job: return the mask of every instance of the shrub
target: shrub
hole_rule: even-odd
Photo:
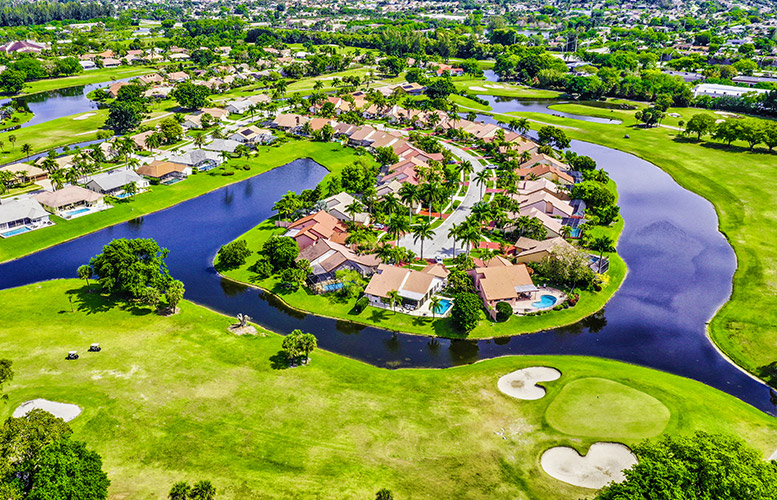
[[[513,313],[513,307],[508,303],[503,301],[496,304],[496,317],[497,321],[503,322],[508,320]]]
[[[260,279],[265,279],[271,276],[273,272],[272,265],[268,257],[264,255],[260,255],[256,262],[249,268],[250,271],[256,273]]]
[[[221,247],[218,253],[219,265],[225,268],[236,268],[244,264],[251,252],[248,248],[245,240],[236,240]]]
[[[470,292],[466,292],[457,294],[451,312],[451,318],[454,327],[464,333],[468,333],[476,327],[479,320],[482,304],[479,297],[475,294]]]
[[[357,300],[355,304],[353,309],[356,314],[360,314],[369,304],[369,300],[366,296],[362,296],[361,298]]]

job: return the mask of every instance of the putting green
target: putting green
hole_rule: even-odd
[[[548,407],[545,414],[546,421],[555,429],[566,434],[579,436],[618,439],[636,439],[654,437],[661,433],[669,422],[671,414],[668,408],[657,399],[645,393],[622,384],[601,378],[581,378],[566,384]]]

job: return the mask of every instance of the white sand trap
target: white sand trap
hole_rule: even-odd
[[[470,90],[479,91],[486,91],[486,89],[482,87],[478,86],[474,86],[470,87]]]
[[[502,85],[492,84],[486,84],[485,87],[493,89],[505,89],[506,87]]]
[[[536,385],[536,383],[556,380],[561,377],[561,372],[554,368],[548,367],[529,367],[515,371],[500,378],[498,382],[498,389],[509,396],[524,400],[538,400],[545,396],[546,392],[544,388]]]
[[[96,115],[96,113],[86,113],[86,114],[73,118],[73,120],[84,120],[91,117]]]
[[[775,452],[769,458],[769,460],[773,460],[777,461],[777,450],[775,450]]]
[[[541,465],[545,472],[556,479],[576,486],[594,489],[599,489],[611,482],[622,482],[625,478],[623,470],[630,468],[637,463],[637,459],[627,446],[622,444],[600,442],[592,445],[586,456],[580,456],[577,451],[569,447],[554,447],[544,452],[541,458]]]
[[[34,409],[41,409],[50,413],[57,417],[61,418],[65,421],[68,422],[76,418],[82,411],[78,405],[50,401],[43,399],[34,399],[23,403],[13,411],[13,417],[18,418],[22,417]]]

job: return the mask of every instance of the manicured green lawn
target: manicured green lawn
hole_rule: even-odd
[[[561,93],[550,90],[541,89],[501,82],[489,82],[484,79],[478,79],[463,77],[453,79],[454,86],[459,90],[467,90],[470,94],[518,97],[529,99],[551,99],[559,97]]]
[[[452,94],[448,97],[450,101],[460,106],[468,108],[476,109],[482,111],[491,111],[491,106],[482,104],[471,99],[456,94]]]
[[[185,181],[169,186],[152,186],[149,192],[138,195],[134,201],[118,204],[112,209],[68,221],[58,220],[56,225],[41,229],[28,234],[0,241],[0,262],[13,259],[94,231],[169,207],[231,183],[237,182],[300,158],[311,158],[333,172],[339,171],[342,167],[358,158],[353,149],[345,148],[335,143],[327,143],[293,140],[279,146],[265,146],[258,148],[259,156],[249,159],[231,160],[235,164],[240,165],[249,164],[252,168],[248,172],[239,168],[233,176],[218,175],[214,172],[192,175]]]
[[[670,174],[679,184],[711,201],[717,211],[720,229],[726,236],[737,254],[738,268],[734,276],[734,288],[731,298],[711,321],[711,337],[720,348],[738,364],[777,387],[777,260],[772,252],[777,238],[777,192],[774,188],[777,171],[777,157],[762,146],[750,152],[745,144],[737,141],[730,147],[721,143],[704,140],[700,143],[680,136],[678,131],[661,127],[645,129],[627,125],[610,125],[585,122],[565,130],[568,136],[632,153],[658,166]],[[537,113],[510,113],[515,116],[523,116],[553,124],[567,125],[572,121]],[[701,110],[685,110],[686,116]]]
[[[492,498],[579,499],[592,493],[551,479],[539,468],[539,457],[549,446],[568,445],[584,452],[590,444],[609,435],[562,434],[547,423],[546,411],[570,382],[594,377],[620,383],[655,398],[672,413],[664,432],[687,434],[697,430],[736,433],[767,456],[777,447],[777,421],[730,396],[692,380],[641,367],[602,359],[565,356],[506,357],[446,370],[421,369],[385,370],[320,350],[313,353],[310,366],[286,370],[278,356],[282,337],[269,333],[266,337],[234,336],[225,329],[233,320],[185,301],[178,316],[162,317],[136,306],[108,301],[97,293],[88,293],[82,280],[58,280],[0,292],[0,357],[14,360],[15,379],[3,389],[10,398],[2,410],[7,417],[20,403],[37,397],[80,405],[84,412],[71,423],[76,437],[100,453],[111,480],[111,498],[162,499],[174,481],[212,479],[222,500],[253,498],[372,498],[379,488],[390,488],[397,498]],[[535,365],[554,366],[564,374],[558,381],[546,383],[547,395],[538,401],[520,401],[500,393],[495,385],[499,377],[514,370]],[[65,353],[76,348],[82,356],[78,361],[65,361]],[[645,420],[655,420],[655,405],[642,408]],[[604,425],[609,415],[579,415],[577,420],[600,419]],[[101,342],[103,352],[85,352],[91,342]],[[640,440],[632,438],[620,440],[629,446]]]
[[[257,259],[252,256],[240,268],[223,271],[224,275],[235,280],[257,286],[272,292],[293,308],[317,314],[374,326],[390,330],[425,335],[433,335],[452,338],[463,338],[462,334],[453,328],[449,318],[418,317],[369,306],[359,314],[352,312],[356,299],[344,300],[331,294],[315,295],[302,288],[293,292],[281,286],[276,278],[261,279],[249,269]],[[492,322],[483,309],[478,326],[466,338],[485,338],[516,335],[572,324],[601,310],[620,286],[626,274],[626,263],[616,254],[610,254],[610,271],[605,275],[606,283],[601,292],[582,291],[579,303],[574,307],[537,316],[513,316],[505,322]],[[237,238],[244,239],[252,251],[259,251],[263,243],[273,235],[283,234],[284,229],[275,227],[273,221],[266,221]]]
[[[578,379],[565,385],[547,409],[546,420],[555,429],[565,434],[593,437],[605,437],[609,439],[641,439],[655,437],[661,433],[669,422],[671,414],[668,408],[653,396],[618,382],[602,378],[591,377]]]
[[[147,74],[156,71],[154,68],[142,66],[122,66],[114,68],[105,68],[87,71],[80,74],[68,77],[57,78],[41,80],[28,83],[23,90],[23,95],[63,88],[103,82]]]

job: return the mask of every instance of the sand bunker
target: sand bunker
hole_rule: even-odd
[[[611,482],[622,482],[625,478],[623,470],[630,468],[637,463],[637,459],[627,446],[617,443],[595,443],[590,448],[587,455],[581,457],[574,448],[564,447],[555,447],[548,450],[541,456],[541,466],[549,475],[561,481],[577,486],[594,489],[599,489]]]
[[[473,86],[469,88],[469,90],[478,91],[486,91],[486,89],[482,87],[478,86]]]
[[[503,85],[491,84],[486,84],[485,87],[493,89],[503,89],[508,88]]]
[[[89,113],[73,118],[73,120],[84,120],[91,117],[96,115],[96,113]]]
[[[13,417],[18,418],[22,417],[34,409],[41,409],[50,413],[57,417],[61,418],[65,421],[68,422],[76,418],[82,411],[80,407],[74,404],[70,404],[51,401],[43,399],[34,399],[23,403],[13,411]]]
[[[529,367],[515,371],[500,378],[498,382],[498,389],[509,396],[524,400],[535,400],[543,398],[546,392],[544,388],[536,385],[536,383],[556,380],[561,377],[561,372],[554,368],[546,367]]]
[[[777,450],[775,450],[775,452],[769,458],[769,460],[773,460],[777,461]]]

